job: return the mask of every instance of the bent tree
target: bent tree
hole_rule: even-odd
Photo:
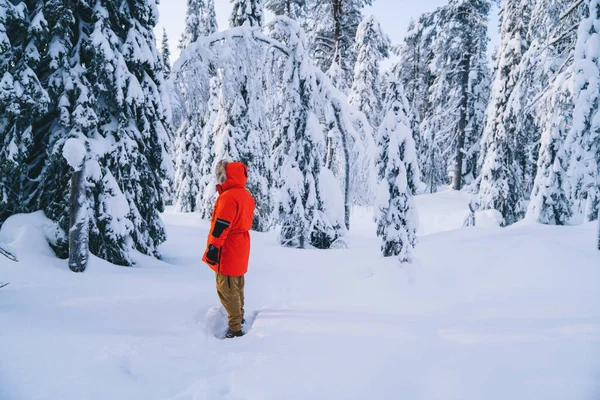
[[[374,162],[365,150],[374,146],[364,142],[369,135],[355,127],[368,125],[363,114],[348,105],[347,98],[333,87],[326,75],[312,65],[305,43],[304,34],[296,22],[286,17],[278,17],[267,28],[270,34],[265,34],[246,25],[200,39],[186,50],[174,68],[175,83],[182,88],[194,86],[200,89],[190,96],[189,107],[195,108],[195,98],[208,98],[209,86],[195,78],[210,75],[212,67],[218,76],[228,74],[227,82],[244,82],[238,88],[257,88],[254,92],[240,100],[239,95],[245,95],[231,85],[221,84],[218,90],[219,106],[214,122],[208,115],[206,129],[212,133],[215,151],[218,157],[234,157],[250,164],[251,173],[260,175],[266,172],[251,168],[252,161],[267,156],[269,160],[263,162],[272,177],[266,180],[275,184],[258,185],[253,195],[277,199],[273,203],[275,224],[284,227],[280,240],[283,245],[297,247],[313,246],[327,249],[349,226],[349,211],[351,203],[350,179],[354,164]],[[335,141],[343,157],[343,166],[335,175],[343,183],[344,195],[335,194],[341,189],[329,186],[331,172],[325,166],[325,141],[332,129],[340,140]],[[236,125],[236,120],[226,117],[229,109],[238,109],[247,107],[243,117],[260,126],[254,139],[239,136],[233,137],[234,126],[227,126],[224,121]],[[215,181],[209,179],[198,189],[199,197],[208,196]],[[269,87],[267,97],[262,89],[269,80],[274,81]],[[265,152],[264,146],[252,146],[266,141],[271,144]],[[258,69],[259,65],[272,65],[278,72],[266,68]],[[243,51],[245,58],[233,57]],[[273,109],[281,111],[276,113],[266,112]],[[371,185],[366,178],[363,185]],[[246,154],[238,149],[247,149]]]

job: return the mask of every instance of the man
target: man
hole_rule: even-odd
[[[250,252],[250,238],[249,231],[252,227],[255,205],[255,201],[251,195],[245,187],[248,179],[248,169],[243,163],[220,161],[216,167],[218,198],[214,207],[206,250],[203,259],[216,274],[216,287],[221,302],[228,314],[229,326],[225,338],[239,337],[243,335],[242,328],[244,317],[244,276],[247,272]]]

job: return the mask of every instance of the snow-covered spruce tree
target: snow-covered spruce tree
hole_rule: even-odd
[[[410,108],[402,83],[398,80],[391,79],[388,83],[386,91],[386,102],[383,107],[387,111],[385,116],[386,124],[384,131],[378,130],[377,146],[378,150],[378,160],[381,160],[381,144],[382,134],[384,138],[392,132],[411,132],[410,138],[398,143],[404,148],[402,159],[406,169],[409,193],[412,195],[418,194],[421,186],[421,173],[416,152],[416,148],[412,133],[410,129],[411,123],[408,113]],[[378,169],[378,177],[381,178],[382,169]],[[404,128],[408,126],[408,131]],[[382,166],[378,164],[378,168]]]
[[[514,116],[514,125],[518,134],[515,158],[520,166],[523,178],[525,194],[526,198],[530,196],[537,171],[538,159],[540,152],[540,139],[543,127],[541,123],[550,115],[556,115],[553,110],[544,109],[549,103],[540,99],[551,97],[550,91],[561,86],[555,86],[552,81],[568,67],[572,61],[572,55],[574,47],[574,31],[580,20],[580,13],[576,8],[572,9],[573,2],[569,0],[538,0],[530,5],[531,14],[526,41],[529,45],[521,60],[517,74],[518,80],[511,96],[509,112]],[[570,9],[569,15],[564,14]]]
[[[253,37],[250,27],[244,26],[236,31],[241,37],[215,45],[214,53],[220,55],[219,66],[222,75],[220,79],[218,113],[213,127],[207,126],[214,133],[214,163],[221,159],[244,162],[248,166],[249,172],[248,189],[254,197],[257,203],[253,227],[257,231],[266,231],[272,226],[273,202],[270,187],[272,170],[270,156],[270,141],[269,130],[266,120],[266,100],[263,96],[263,83],[261,69],[263,65],[263,53],[261,45]],[[211,197],[205,197],[204,203],[206,209]],[[208,186],[216,184],[214,173],[210,175],[213,180]]]
[[[349,230],[350,209],[351,205],[368,206],[373,205],[376,188],[376,177],[374,171],[374,162],[376,149],[373,130],[365,115],[348,103],[347,97],[336,88],[324,72],[317,70],[316,75],[319,93],[317,97],[317,116],[324,125],[327,139],[327,149],[325,166],[334,173],[343,188],[346,213],[346,226]]]
[[[573,27],[579,24],[582,14],[578,9],[572,9],[572,0],[539,0],[533,9],[530,26],[531,46],[522,63],[523,76],[521,83],[527,96],[526,110],[535,116],[535,120],[541,131],[540,149],[535,180],[527,213],[528,217],[536,220],[541,223],[563,225],[569,222],[573,215],[572,204],[570,196],[570,180],[567,173],[570,157],[569,152],[565,145],[565,139],[573,123],[573,111],[574,107],[572,86],[573,72],[571,68],[577,34]]]
[[[170,134],[170,141],[175,143],[177,128],[181,123],[183,115],[182,109],[180,104],[177,100],[177,93],[171,79],[171,73],[172,69],[171,62],[171,54],[169,44],[169,40],[166,29],[163,29],[163,35],[161,45],[160,53],[164,78],[166,86],[166,92],[169,97],[170,108],[171,108],[170,128],[167,129]],[[168,177],[162,184],[164,195],[164,203],[169,206],[173,205],[174,201],[175,192],[172,179]],[[172,167],[175,167],[174,162]]]
[[[202,136],[199,160],[199,173],[198,192],[196,201],[197,209],[203,219],[207,219],[211,217],[215,202],[217,197],[215,173],[216,163],[221,161],[217,159],[215,144],[216,133],[223,121],[216,122],[219,118],[220,100],[222,80],[222,76],[218,75],[210,79],[209,86],[210,86],[209,99],[207,105],[206,122]]]
[[[265,53],[266,59],[264,73],[265,98],[270,99],[267,103],[267,120],[269,124],[271,138],[273,137],[280,128],[281,124],[281,119],[284,107],[284,96],[282,88],[283,86],[283,76],[285,61],[279,50],[272,48]],[[286,15],[277,15],[281,17]],[[291,19],[296,19],[287,17]]]
[[[204,19],[204,35],[207,36],[216,33],[218,30],[218,26],[215,9],[214,0],[206,0],[206,4],[203,15]]]
[[[387,112],[379,129],[377,141],[378,149],[377,167],[380,184],[378,198],[377,223],[377,234],[382,240],[382,252],[385,257],[398,256],[401,262],[408,262],[412,261],[414,247],[417,241],[416,233],[417,227],[417,219],[412,197],[420,178],[415,146],[408,116],[408,101],[404,95],[404,91],[401,82],[392,80],[389,84],[385,108]]]
[[[286,16],[292,19],[297,20],[303,17],[305,13],[306,0],[265,0],[265,7],[275,15],[278,16]]]
[[[577,39],[572,69],[574,88],[574,106],[573,123],[567,138],[567,147],[571,154],[569,173],[573,182],[572,194],[575,205],[585,212],[585,220],[590,221],[598,218],[598,207],[600,203],[599,180],[600,182],[600,88],[600,49],[598,45],[600,38],[600,0],[585,0],[588,9],[586,17],[582,20],[577,33]],[[585,204],[585,208],[578,205]]]
[[[513,125],[518,136],[517,142],[521,144],[520,148],[515,148],[515,159],[521,170],[524,194],[526,198],[530,195],[536,173],[541,131],[536,106],[539,106],[539,100],[543,90],[547,90],[550,85],[545,68],[543,57],[550,56],[546,50],[550,47],[549,42],[555,40],[548,35],[550,27],[546,25],[548,14],[555,12],[550,3],[558,3],[554,0],[540,0],[532,3],[530,7],[531,15],[527,32],[526,41],[528,47],[522,56],[519,64],[518,71],[515,75],[518,79],[513,90],[508,106],[514,120]]]
[[[332,191],[340,192],[330,171],[321,167],[324,154],[324,134],[315,112],[318,89],[314,72],[305,44],[304,34],[295,22],[285,17],[279,17],[272,26],[274,37],[284,37],[291,52],[285,60],[283,80],[284,84],[283,91],[285,106],[281,120],[281,128],[276,131],[273,143],[273,151],[275,184],[278,191],[276,209],[280,226],[280,242],[283,246],[301,248],[312,246],[319,248],[329,248],[342,234],[343,216],[338,215],[340,211],[327,206],[331,201]]]
[[[352,69],[356,62],[356,54],[354,43],[358,26],[362,19],[362,9],[367,5],[371,4],[371,0],[328,0],[324,1],[308,0],[307,17],[304,24],[309,34],[310,50],[314,61],[326,74],[328,83],[332,83],[335,88],[345,94],[352,85]],[[326,166],[335,173],[338,178],[342,177],[340,165],[335,165],[335,160],[342,161],[347,165],[349,152],[347,150],[348,141],[344,131],[340,129],[343,125],[335,122],[328,125]]]
[[[245,25],[233,29],[222,35],[216,35],[197,41],[195,45],[182,53],[182,57],[175,70],[178,86],[183,93],[189,108],[187,133],[183,131],[177,143],[177,170],[178,204],[188,204],[188,209],[199,212],[203,217],[210,217],[216,196],[214,166],[221,159],[245,162],[249,169],[248,188],[257,201],[253,230],[266,231],[272,226],[273,201],[269,184],[272,180],[271,175],[269,127],[265,117],[268,100],[264,96],[263,83],[264,51],[263,44],[255,39],[253,29]]]
[[[462,157],[462,168],[455,168],[455,176],[453,180],[455,190],[475,181],[479,174],[479,161],[481,149],[480,145],[485,127],[487,109],[490,99],[490,88],[492,84],[492,74],[489,67],[488,48],[489,38],[487,34],[488,19],[492,1],[478,1],[477,7],[473,6],[471,18],[472,16],[473,42],[466,41],[471,45],[471,52],[470,68],[468,74],[465,78],[468,83],[466,87],[466,103],[464,137],[464,143],[461,150],[460,145],[455,147],[455,157],[456,165],[461,164],[460,160]],[[463,135],[462,126],[459,122],[459,134]],[[459,178],[456,174],[460,170],[463,175]]]
[[[436,191],[438,187],[448,184],[448,171],[453,170],[455,174],[453,181],[455,189],[474,179],[477,173],[477,164],[480,138],[482,134],[489,92],[490,73],[487,64],[487,21],[490,9],[490,2],[486,0],[469,1],[461,0],[452,0],[445,6],[421,16],[418,21],[412,21],[404,41],[400,48],[400,62],[393,67],[392,75],[398,77],[404,85],[411,110],[411,125],[419,151],[419,163],[430,192]]]
[[[513,224],[523,217],[525,192],[523,182],[523,174],[516,149],[522,146],[520,133],[516,131],[517,112],[521,112],[512,100],[519,97],[513,92],[519,79],[519,64],[529,45],[527,41],[527,30],[530,13],[529,5],[519,0],[504,0],[498,59],[498,69],[494,80],[482,144],[485,150],[482,163],[479,199],[482,209],[494,209],[500,211],[504,219],[503,226]]]
[[[334,55],[334,60],[331,64],[329,69],[326,71],[326,75],[333,85],[337,89],[344,93],[347,93],[349,88],[349,83],[351,80],[349,72],[342,67],[341,63],[342,63],[341,53],[338,49],[335,56]]]
[[[205,132],[213,127],[208,125],[210,110],[208,106],[210,95],[210,82],[217,72],[213,60],[214,56],[203,41],[204,37],[200,37],[193,44],[182,52],[180,58],[176,63],[172,74],[174,87],[180,109],[181,121],[175,140],[175,205],[177,210],[184,212],[200,212],[204,206],[204,200],[203,196],[207,177],[201,172],[206,150],[203,143]],[[214,175],[213,171],[206,169],[210,176]]]
[[[381,61],[389,56],[390,39],[382,30],[380,24],[373,16],[369,16],[359,25],[356,38],[355,49],[357,52],[357,60],[354,71],[354,81],[349,96],[349,103],[355,107],[366,115],[370,124],[374,129],[378,128],[382,118],[382,110],[383,90],[381,86],[381,80],[380,65]]]
[[[569,155],[564,144],[566,134],[572,125],[573,95],[571,91],[569,74],[561,74],[561,78],[554,83],[552,90],[545,102],[547,102],[547,115],[541,115],[541,126],[543,130],[541,142],[537,173],[527,213],[528,217],[532,218],[541,223],[548,224],[563,225],[569,222],[572,216],[572,206],[569,195],[569,178],[567,171],[569,160]]]
[[[372,0],[307,0],[307,13],[303,24],[307,34],[311,54],[315,63],[324,72],[332,70],[327,74],[331,77],[339,77],[338,82],[333,81],[337,88],[344,91],[352,86],[353,70],[356,60],[356,52],[354,48],[354,43],[358,27],[363,18],[362,9],[366,6],[372,4]]]
[[[74,63],[63,86],[63,95],[58,97],[59,114],[48,116],[48,158],[37,178],[39,184],[36,199],[49,217],[60,222],[64,229],[68,228],[68,211],[65,176],[69,176],[69,168],[61,154],[64,142],[69,137],[77,137],[89,143],[90,155],[85,167],[89,187],[90,233],[90,249],[92,253],[111,262],[122,265],[133,265],[134,250],[150,255],[158,256],[157,246],[165,240],[164,228],[159,216],[164,207],[161,184],[170,173],[168,124],[169,112],[159,55],[152,30],[157,21],[157,9],[152,1],[137,2],[134,7],[124,0],[106,0],[93,5],[81,4],[70,8],[73,17],[70,25],[55,43],[61,44],[52,54],[59,54],[68,48],[62,44],[67,42],[71,47],[70,61]],[[88,31],[75,38],[69,30],[83,25],[93,27]],[[76,40],[76,47],[69,40]],[[65,9],[57,10],[64,15]]]
[[[233,8],[229,22],[231,27],[239,27],[245,24],[251,27],[259,27],[263,25],[263,0],[232,0]]]
[[[489,71],[487,65],[487,32],[488,18],[491,6],[489,0],[451,0],[449,4],[439,10],[438,25],[438,33],[432,43],[432,50],[435,55],[430,67],[436,76],[429,90],[432,112],[426,115],[424,136],[436,140],[428,146],[437,153],[436,161],[443,163],[435,168],[453,171],[452,186],[454,190],[462,190],[464,179],[473,180],[475,170],[477,149],[483,130],[483,117],[487,99],[486,85],[489,81]],[[426,131],[433,128],[433,132]]]
[[[202,160],[203,151],[202,142],[202,128],[204,125],[204,119],[202,115],[195,114],[186,121],[178,132],[175,144],[175,207],[178,212],[192,212],[197,211],[199,205],[198,202],[201,189],[200,182],[203,178],[200,167]]]
[[[430,192],[435,192],[441,183],[445,183],[447,178],[446,169],[439,154],[440,148],[436,143],[438,129],[431,129],[431,122],[436,116],[431,102],[430,89],[434,83],[436,78],[431,66],[435,57],[433,44],[442,28],[439,21],[442,8],[438,8],[436,11],[422,15],[417,22],[411,22],[408,32],[400,49],[400,60],[392,69],[391,78],[398,77],[405,88],[405,92],[410,105],[410,116],[414,137],[419,150],[418,154],[420,167]]]
[[[195,42],[200,38],[217,32],[218,28],[214,6],[214,0],[187,0],[186,26],[179,44],[181,50],[186,49],[190,44]]]
[[[195,42],[200,37],[204,35],[204,28],[202,25],[202,19],[204,0],[187,0],[186,18],[185,25],[185,29],[179,42],[179,49],[182,50],[186,49],[190,44]]]
[[[487,49],[487,45],[478,48],[473,59],[472,70],[469,79],[469,85],[470,89],[467,94],[467,110],[466,115],[467,121],[467,125],[465,129],[465,139],[463,159],[462,178],[462,186],[476,182],[479,175],[480,177],[480,167],[479,163],[481,151],[481,142],[486,122],[486,114],[490,99],[492,75],[488,64]]]
[[[163,71],[164,79],[167,80],[169,79],[171,71],[171,61],[170,54],[169,41],[166,29],[163,29],[163,33],[161,45],[161,57],[163,65]]]
[[[38,2],[29,10],[24,2],[17,7],[23,12],[24,21],[32,21],[26,29],[35,34],[37,45],[27,36],[21,36],[17,42],[26,47],[17,46],[14,50],[26,50],[20,53],[12,52],[17,67],[25,65],[30,56],[36,61],[35,77],[29,73],[15,75],[26,79],[27,84],[22,87],[31,87],[37,79],[43,86],[44,96],[36,88],[36,98],[27,100],[38,102],[46,107],[43,113],[41,108],[33,109],[29,117],[36,118],[30,120],[31,125],[23,125],[12,132],[17,138],[22,134],[21,127],[31,140],[29,149],[20,148],[28,152],[26,159],[22,160],[26,168],[18,171],[22,174],[16,178],[20,184],[20,199],[18,212],[31,212],[43,209],[50,215],[47,205],[38,201],[42,192],[54,198],[53,207],[59,211],[55,219],[65,231],[69,224],[68,217],[69,169],[64,167],[54,175],[45,180],[39,176],[46,168],[49,157],[53,157],[56,153],[49,151],[51,144],[64,139],[64,131],[60,128],[59,123],[67,123],[71,112],[71,104],[75,103],[79,92],[86,90],[85,83],[80,79],[81,71],[73,71],[69,58],[74,45],[71,41],[74,18],[73,10],[61,1]],[[68,242],[62,234],[58,242],[51,244],[62,258],[68,257]],[[27,88],[25,97],[18,96],[26,100],[31,92]],[[21,83],[17,81],[14,87],[20,90]],[[10,176],[16,171],[10,171]]]
[[[50,99],[39,78],[46,49],[50,40],[50,27],[44,15],[43,1],[31,2],[29,9],[24,2],[12,2],[5,0],[0,0],[0,218],[0,225],[12,214],[32,211],[31,198],[33,187],[28,184],[28,159],[44,149],[36,146],[35,130],[34,126],[37,120],[48,112],[50,105]]]
[[[331,82],[324,79],[325,75],[319,72],[317,78],[317,86],[320,91],[318,110],[324,114],[318,113],[319,120],[324,122],[328,146],[325,166],[337,178],[343,189],[345,216],[344,220],[346,229],[350,230],[351,205],[373,205],[374,177],[372,173],[374,166],[374,142],[372,129],[364,114],[358,112],[360,116],[354,116],[347,103],[347,98],[333,87]]]
[[[177,131],[175,142],[175,209],[182,212],[196,212],[202,208],[204,187],[202,182],[205,178],[201,171],[205,150],[203,143],[203,136],[207,127],[209,91],[205,82],[210,81],[211,72],[208,58],[197,56],[197,62],[193,64],[193,68],[177,71],[174,77],[176,91],[180,97],[184,107],[185,115],[181,125]]]
[[[403,42],[399,48],[400,61],[393,66],[393,75],[399,77],[405,89],[406,96],[409,102],[411,110],[419,123],[429,108],[428,100],[429,98],[429,88],[433,82],[432,70],[428,67],[434,57],[432,42],[437,35],[438,26],[437,21],[439,9],[434,12],[421,15],[417,21],[412,20],[409,25],[408,30]]]

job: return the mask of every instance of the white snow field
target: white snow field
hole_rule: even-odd
[[[252,234],[253,248],[246,292],[250,330],[242,339],[220,340],[214,336],[224,329],[225,322],[214,287],[214,274],[201,262],[208,226],[195,215],[168,213],[164,215],[170,239],[163,247],[164,263],[141,257],[137,268],[115,267],[93,257],[87,272],[78,275],[69,271],[66,261],[57,260],[43,242],[44,229],[12,223],[2,240],[10,241],[21,262],[16,263],[0,256],[0,281],[12,282],[0,291],[0,400],[237,400],[334,399],[553,400],[600,399],[600,253],[594,250],[596,226],[552,227],[522,223],[506,229],[492,227],[493,216],[481,215],[483,227],[461,228],[469,202],[465,194],[447,193],[418,197],[422,230],[414,264],[404,265],[381,257],[369,211],[354,212],[354,227],[347,250],[303,251],[279,248],[275,234]]]

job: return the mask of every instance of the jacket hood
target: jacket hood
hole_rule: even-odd
[[[226,165],[226,179],[224,183],[217,186],[217,190],[219,194],[233,188],[244,188],[246,185],[248,177],[248,169],[244,163],[238,162],[231,162]]]

